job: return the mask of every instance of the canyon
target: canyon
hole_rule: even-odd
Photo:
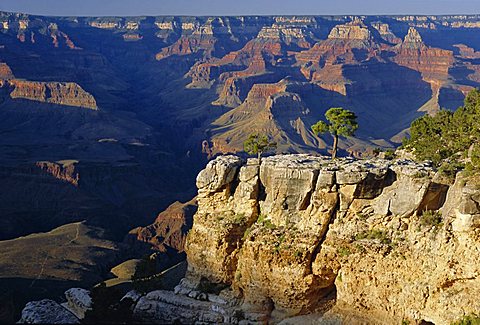
[[[45,252],[31,253],[29,236],[41,235],[54,239],[67,228],[65,239],[76,237],[71,227],[79,223],[88,229],[80,233],[86,244],[81,246],[83,253],[61,250],[65,260],[75,260],[105,244],[107,256],[99,270],[100,278],[108,278],[112,267],[128,259],[155,253],[163,270],[184,259],[195,246],[187,232],[194,225],[193,214],[202,215],[202,197],[198,197],[199,207],[189,201],[196,195],[195,178],[209,160],[219,155],[235,153],[245,158],[243,142],[251,132],[265,133],[277,143],[276,153],[327,154],[333,141],[328,135],[318,137],[309,128],[331,107],[345,107],[359,115],[360,128],[355,136],[339,141],[340,157],[369,158],[375,148],[388,149],[398,147],[414,119],[425,114],[434,114],[442,108],[454,110],[461,105],[467,92],[479,86],[480,16],[262,16],[226,17],[47,17],[0,11],[0,244],[17,240],[21,241],[5,260],[14,254],[25,257],[23,268],[0,268],[0,279],[14,278],[29,284],[35,278],[28,269],[45,258]],[[69,286],[92,286],[91,267],[83,268],[73,263],[65,266],[69,271],[57,273],[48,266],[33,286],[37,291],[55,294]],[[229,283],[243,290],[249,300],[248,287],[235,279],[236,258],[226,246],[215,266],[224,271],[211,274],[213,280]],[[307,290],[322,291],[327,299],[332,288],[331,278],[349,278],[337,267],[328,271],[328,280],[322,278],[325,288],[303,286],[305,298],[311,293]],[[257,217],[253,198],[241,203],[249,224]],[[18,316],[32,289],[27,284],[16,304],[14,315]],[[243,175],[242,194],[255,190],[254,176]],[[291,312],[282,308],[287,302],[279,300],[273,302],[279,314]],[[310,308],[310,301],[298,299],[298,309]],[[100,244],[88,236],[92,231],[105,241]],[[202,274],[202,265],[189,260],[190,266]],[[261,275],[241,271],[242,277],[255,279]],[[241,254],[255,254],[257,242]],[[268,213],[277,213],[274,202],[269,202]],[[309,203],[306,196],[303,203],[286,202],[286,206]],[[271,294],[266,291],[264,299],[270,305]],[[228,228],[230,238],[240,231]],[[315,224],[319,234],[325,232],[321,225]],[[326,234],[325,245],[331,242]],[[327,199],[335,201],[333,193]],[[8,290],[16,287],[13,281]]]

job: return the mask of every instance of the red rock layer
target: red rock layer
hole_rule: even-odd
[[[214,50],[215,45],[218,39],[212,36],[190,35],[188,36],[183,36],[176,42],[172,45],[166,48],[162,49],[162,51],[156,55],[156,60],[161,60],[174,55],[183,56],[200,52],[198,51],[203,51],[209,56]]]
[[[130,236],[135,236],[138,241],[151,244],[153,249],[162,252],[166,252],[168,248],[172,248],[180,253],[184,251],[185,240],[187,231],[190,229],[193,222],[193,217],[197,207],[195,199],[186,203],[175,202],[164,211],[160,213],[153,224],[146,227],[140,227],[135,229],[130,232]]]
[[[9,85],[14,89],[10,94],[11,98],[17,99],[18,98],[31,100],[53,104],[71,106],[87,108],[96,110],[98,108],[95,100],[93,96],[81,88],[78,84],[74,83],[46,82],[27,81],[14,79],[9,81]]]
[[[233,76],[228,78],[224,81],[224,85],[221,92],[220,91],[219,99],[212,104],[217,105],[221,105],[229,107],[235,107],[241,104],[246,98],[249,92],[254,85],[258,83],[265,83],[274,82],[276,78],[276,75],[272,73],[248,75],[248,70],[241,71],[237,73],[232,73]]]
[[[448,77],[448,73],[454,62],[453,52],[451,51],[435,48],[431,48],[425,45],[419,32],[415,28],[411,27],[405,37],[404,42],[394,48],[396,54],[392,61],[398,64],[412,69],[421,72],[425,80],[434,79],[445,79]]]
[[[284,83],[279,83],[275,84],[255,84],[252,88],[247,97],[246,102],[251,103],[259,101],[264,101],[274,94],[286,91],[286,84]]]
[[[459,51],[460,57],[468,59],[476,59],[480,58],[480,52],[474,50],[474,49],[463,44],[457,44],[459,45],[454,45]]]
[[[300,70],[306,79],[318,85],[324,89],[337,92],[346,96],[346,86],[349,81],[343,76],[343,69],[345,65],[349,65],[360,64],[364,61],[374,57],[379,53],[381,47],[378,45],[369,41],[359,40],[338,40],[331,39],[317,43],[309,50],[301,52],[296,55],[297,64],[300,65]]]
[[[5,63],[0,63],[0,79],[4,79],[2,80],[9,79],[13,79],[14,77],[13,73],[9,66]]]
[[[36,162],[36,166],[41,169],[43,173],[49,174],[57,179],[71,184],[78,187],[79,178],[79,174],[75,168],[75,164],[61,165],[57,163],[51,162]]]
[[[192,68],[189,74],[192,78],[192,85],[202,85],[210,82],[217,78],[224,82],[231,77],[243,77],[257,74],[264,73],[267,65],[267,61],[271,64],[275,64],[275,58],[281,56],[285,53],[281,43],[269,40],[260,40],[256,39],[247,43],[241,50],[232,52],[220,59],[213,62],[204,63],[196,65]],[[235,71],[230,73],[229,71]]]
[[[393,59],[394,62],[398,64],[420,72],[427,78],[435,77],[438,78],[447,78],[449,70],[452,66],[454,62],[453,52],[446,50],[426,47],[425,45],[420,48],[409,48],[399,47],[397,50],[396,55]]]

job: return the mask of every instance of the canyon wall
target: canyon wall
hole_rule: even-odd
[[[69,106],[80,107],[96,110],[98,109],[94,97],[83,89],[78,84],[74,83],[46,82],[40,82],[17,80],[14,79],[9,81],[9,86],[13,89],[10,95],[12,99],[26,99],[46,103]]]
[[[151,292],[139,300],[134,313],[137,319],[150,322],[174,321],[233,322],[302,322],[307,316],[321,324],[333,319],[340,324],[393,324],[407,321],[414,325],[423,322],[446,324],[479,311],[480,280],[479,275],[480,239],[479,178],[458,174],[454,183],[427,165],[404,160],[330,160],[324,157],[305,155],[285,155],[263,158],[260,167],[256,158],[245,161],[235,156],[222,156],[210,162],[197,178],[198,194],[198,209],[186,243],[188,266],[187,275],[173,293],[162,291]]]

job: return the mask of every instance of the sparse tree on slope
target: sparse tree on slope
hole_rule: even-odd
[[[258,155],[259,165],[261,161],[261,155],[265,152],[276,148],[276,143],[269,140],[268,136],[263,134],[251,133],[247,139],[244,143],[244,151],[251,155]]]
[[[320,121],[315,124],[311,127],[312,131],[317,135],[326,133],[330,133],[333,137],[334,140],[332,152],[332,159],[335,159],[337,153],[339,136],[347,137],[349,136],[353,136],[355,132],[358,128],[357,117],[353,111],[347,110],[343,108],[331,108],[324,114],[328,122]]]

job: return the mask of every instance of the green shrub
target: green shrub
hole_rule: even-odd
[[[242,238],[242,241],[246,241],[248,238],[251,232],[251,227],[248,227],[245,231]]]
[[[384,155],[385,159],[390,160],[392,160],[396,158],[396,155],[394,150],[393,149],[389,149],[385,151]]]
[[[337,253],[342,257],[346,257],[350,255],[352,253],[349,247],[347,246],[341,246],[337,248]]]
[[[459,171],[465,168],[465,165],[455,161],[450,161],[442,163],[438,170],[439,174],[445,177],[452,179],[454,179],[458,171]]]
[[[271,230],[276,229],[276,226],[272,223],[270,219],[267,219],[266,215],[260,214],[257,220],[257,223],[261,225],[266,228]]]
[[[424,226],[439,226],[441,225],[443,221],[441,213],[438,211],[427,210],[422,213],[420,220],[421,225]]]
[[[342,282],[343,281],[342,274],[340,273],[338,273],[337,278],[339,282]]]
[[[418,160],[431,160],[435,166],[441,166],[444,161],[456,161],[459,155],[465,157],[469,158],[472,169],[478,172],[480,169],[480,149],[478,145],[480,141],[480,119],[477,118],[480,114],[480,91],[476,89],[470,92],[465,99],[464,105],[453,112],[446,110],[442,110],[433,116],[426,115],[416,120],[411,124],[410,133],[410,138],[405,138],[402,147],[408,151],[412,152]]]
[[[141,293],[147,293],[151,291],[160,290],[164,289],[164,285],[160,275],[155,275],[147,278],[137,279],[132,280],[132,285],[135,290]]]
[[[360,253],[365,253],[366,251],[365,247],[357,243],[356,245],[355,243],[355,246],[356,250]]]
[[[238,214],[234,214],[236,215],[233,217],[233,223],[236,224],[242,224],[246,221],[245,219],[245,215],[242,213]]]
[[[420,171],[418,171],[411,177],[418,179],[425,178],[423,177],[429,176],[425,173]]]
[[[132,277],[132,285],[134,289],[140,292],[144,293],[150,291],[161,289],[163,288],[160,278],[156,276],[157,272],[157,266],[155,258],[151,258],[150,256],[146,256],[141,259],[141,261],[137,264],[134,275]]]
[[[152,275],[156,274],[157,268],[156,262],[155,258],[145,255],[136,266],[134,275],[132,276],[132,280],[148,277],[152,276]]]
[[[452,323],[452,325],[480,325],[480,317],[476,315],[467,315],[469,316],[465,316],[461,319],[457,321]]]
[[[264,227],[271,230],[276,229],[276,226],[272,223],[270,219],[268,219],[264,221],[263,224]]]
[[[261,224],[265,221],[266,217],[265,215],[261,214],[258,216],[257,223]]]
[[[285,240],[285,235],[283,234],[279,236],[275,244],[274,245],[274,251],[278,253],[282,248],[282,244]],[[285,246],[284,248],[286,248]]]
[[[356,215],[360,220],[364,220],[368,219],[368,215],[366,215],[360,212],[357,212]]]
[[[372,230],[362,232],[357,234],[355,237],[356,240],[368,239],[371,240],[378,240],[380,243],[388,245],[391,244],[391,240],[388,236],[386,232],[381,230],[372,229]]]

